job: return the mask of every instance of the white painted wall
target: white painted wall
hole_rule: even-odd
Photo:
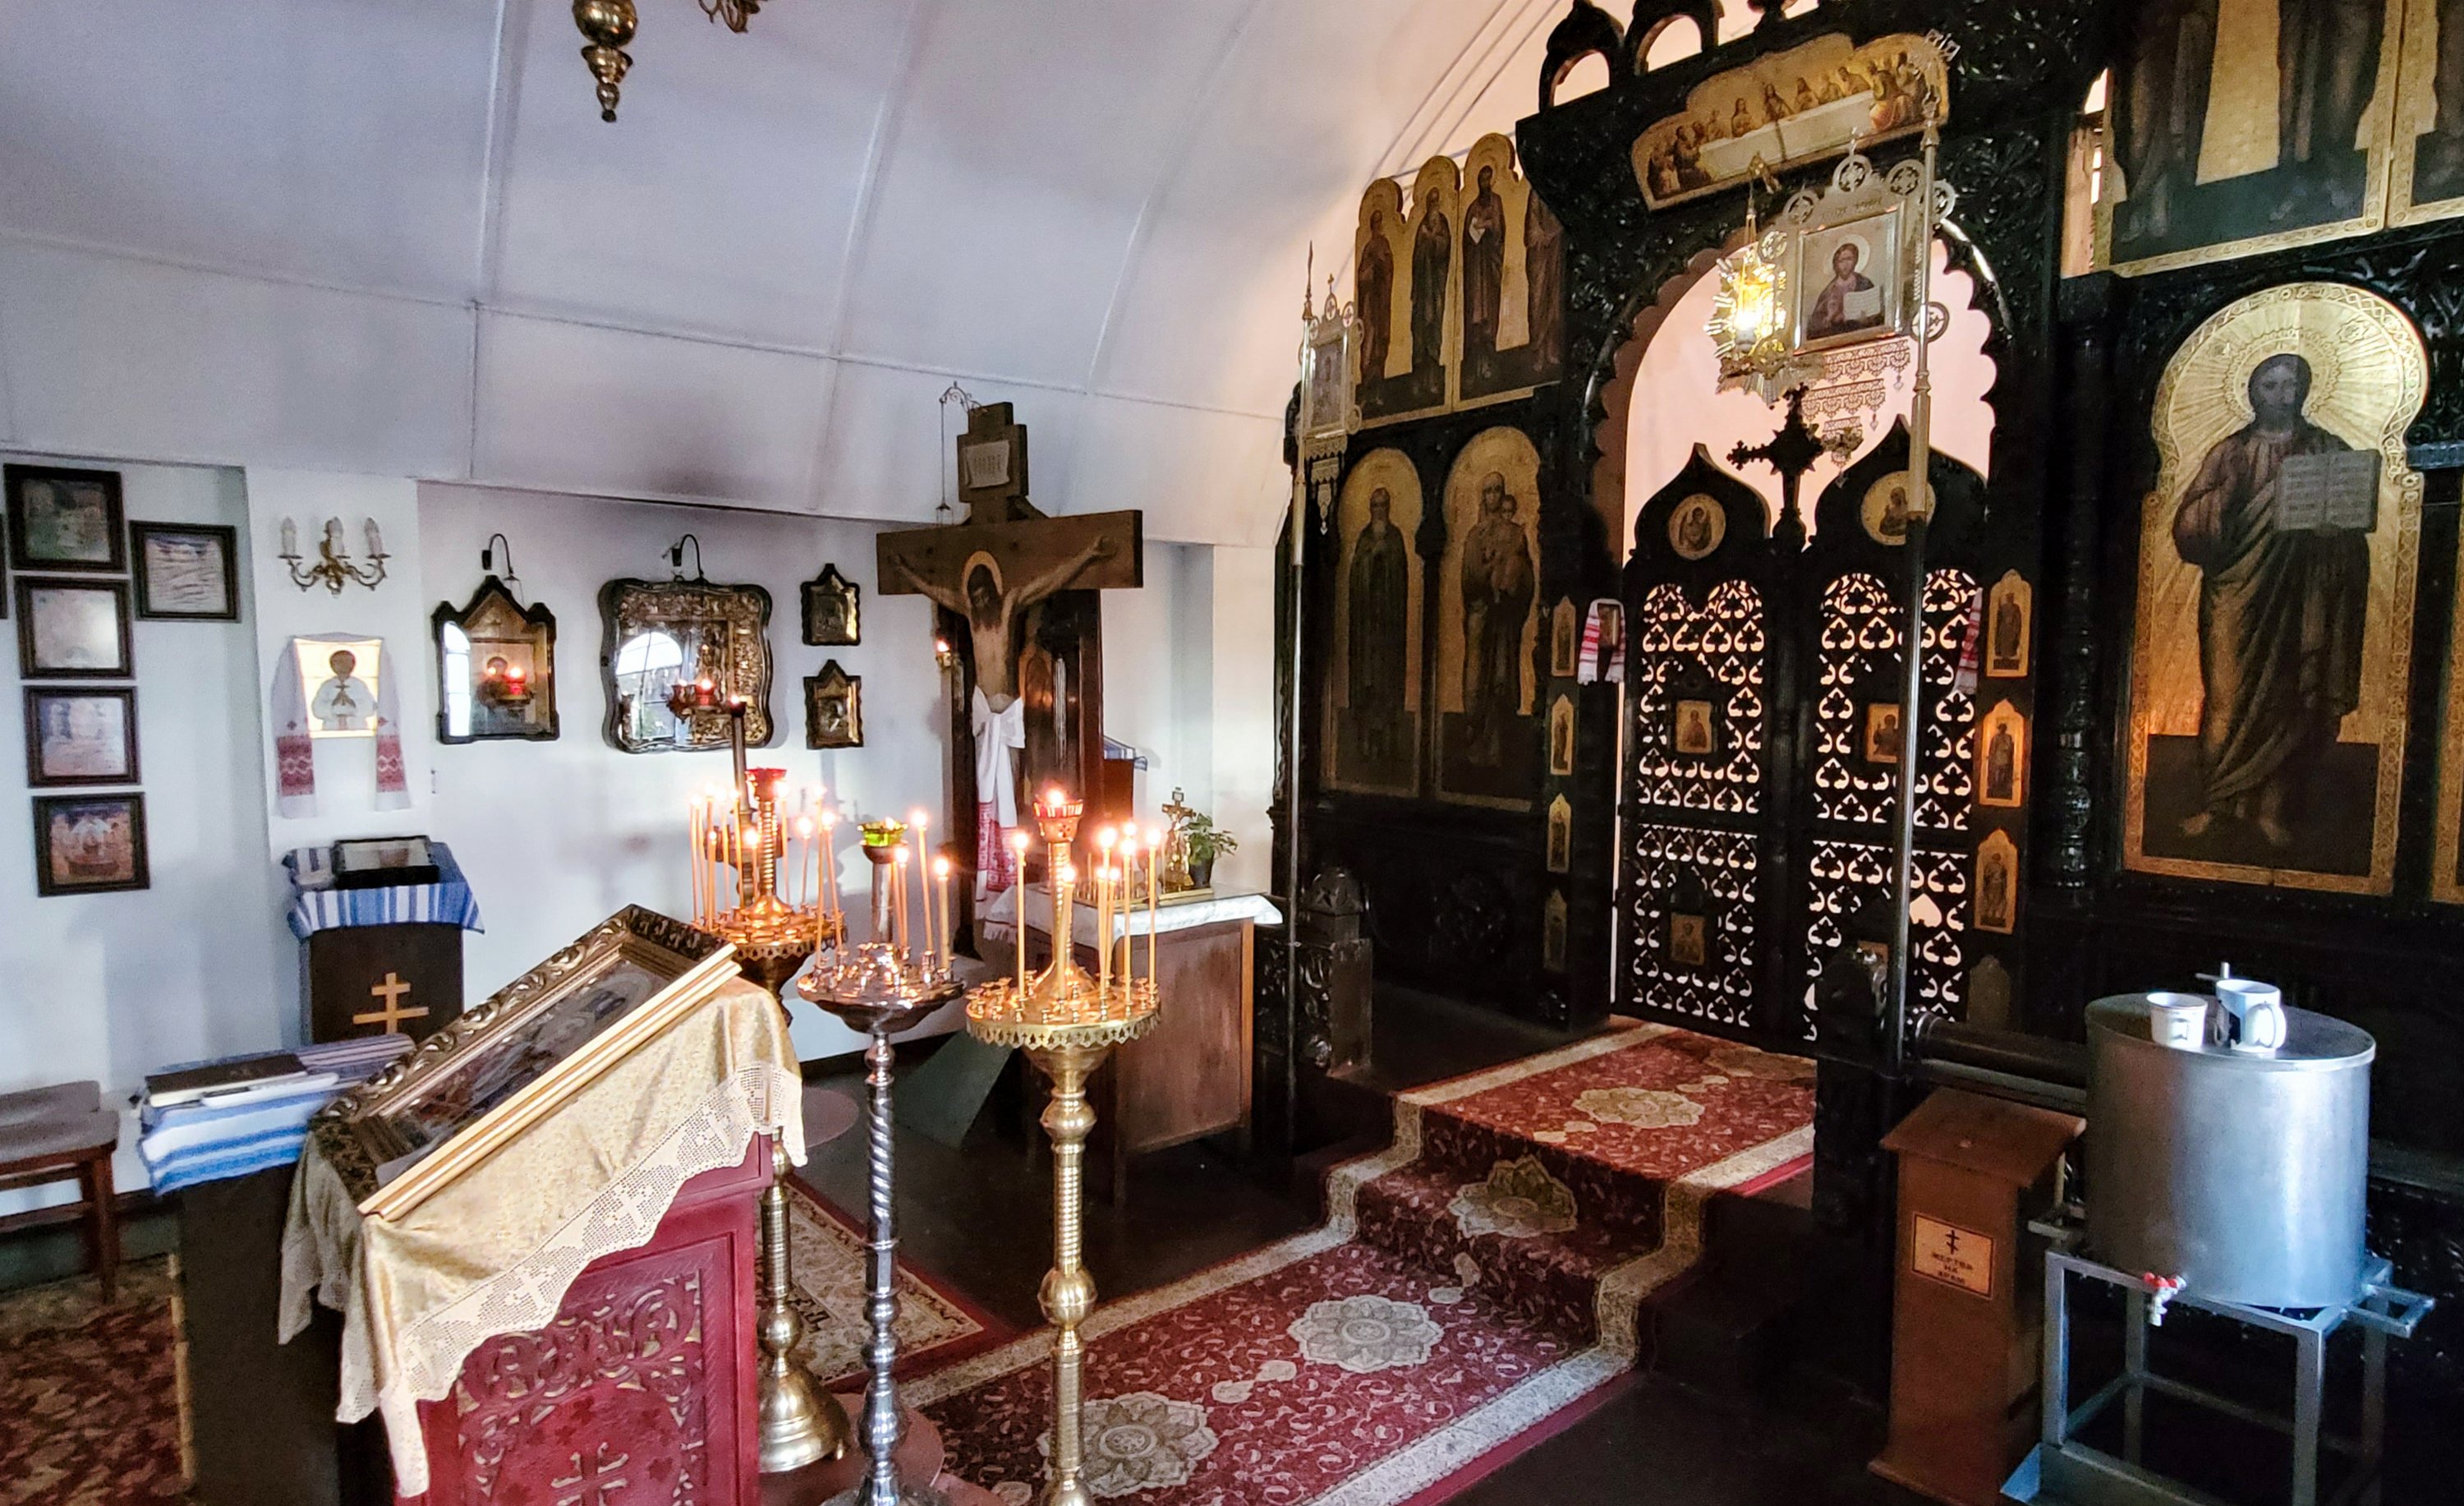
[[[1214,882],[1220,890],[1265,891],[1271,888],[1271,835],[1266,812],[1273,798],[1275,720],[1274,619],[1275,585],[1280,563],[1276,549],[1219,547],[1213,550],[1213,658],[1205,691],[1212,702],[1214,754],[1211,808],[1218,822],[1238,838],[1242,846],[1218,867]]]
[[[143,891],[36,898],[21,697],[15,681],[14,621],[8,623],[10,688],[0,698],[0,787],[10,791],[0,817],[0,1092],[91,1077],[123,1098],[147,1071],[165,1064],[265,1047],[290,1037],[297,952],[279,918],[285,891],[266,859],[253,592],[244,571],[242,623],[136,621],[134,642],[142,790],[145,796],[151,887]],[[200,468],[119,466],[129,519],[237,525],[248,539],[249,520],[238,472]],[[0,1196],[0,1213],[73,1198],[73,1184]],[[131,1121],[115,1169],[123,1185],[143,1185]],[[59,457],[9,453],[5,459],[57,462]]]
[[[121,470],[131,519],[232,522],[242,530],[243,623],[138,623],[135,653],[153,887],[142,892],[36,900],[22,814],[19,855],[0,871],[0,1091],[91,1075],[121,1096],[165,1063],[294,1043],[301,1038],[297,945],[282,921],[281,853],[351,836],[420,831],[450,844],[478,894],[488,930],[466,938],[466,997],[478,1000],[627,902],[681,912],[688,904],[683,810],[693,793],[728,778],[724,754],[622,755],[604,741],[599,587],[619,576],[665,578],[667,546],[692,531],[711,579],[761,585],[773,594],[775,741],[759,755],[865,814],[942,808],[947,718],[925,602],[872,591],[874,522],[680,506],[321,473],[126,465],[83,459]],[[1252,844],[1218,882],[1265,877],[1265,803],[1272,758],[1265,622],[1272,596],[1265,551],[1149,543],[1146,589],[1107,595],[1106,657],[1111,735],[1150,754],[1138,800],[1150,812],[1178,786]],[[437,744],[429,615],[441,599],[462,605],[481,580],[480,550],[492,533],[506,533],[527,601],[542,601],[558,615],[560,739],[552,742]],[[319,742],[317,815],[296,821],[275,814],[268,712],[273,667],[294,635],[331,631],[385,637],[402,720],[412,808],[375,810],[372,741]],[[392,557],[381,587],[298,590],[275,554],[282,518],[296,519],[305,546],[332,515],[359,554],[364,518],[376,518]],[[825,754],[804,749],[801,681],[832,656],[864,680],[867,747]],[[863,644],[831,650],[800,644],[799,587],[830,561],[865,587]],[[807,1060],[859,1049],[861,1040],[800,1003],[794,1038]],[[0,775],[23,791],[21,696],[0,697]],[[839,872],[853,904],[869,880],[869,866],[847,849]],[[143,1185],[132,1129],[119,1167],[124,1185]],[[1225,553],[1242,608],[1228,612],[1216,585]],[[0,1213],[69,1196],[65,1190],[0,1198]]]

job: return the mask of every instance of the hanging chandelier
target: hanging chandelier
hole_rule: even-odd
[[[634,0],[574,0],[573,16],[587,43],[580,53],[596,79],[603,122],[615,122],[621,82],[633,60],[625,49],[636,33],[638,18]],[[731,32],[744,33],[753,15],[759,11],[762,0],[696,0],[710,20],[726,25]]]

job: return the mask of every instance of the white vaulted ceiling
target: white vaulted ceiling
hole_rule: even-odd
[[[1252,544],[1271,539],[1289,485],[1278,454],[1309,246],[1323,273],[1346,258],[1360,188],[1530,110],[1542,40],[1564,0],[769,0],[743,36],[707,23],[692,0],[646,0],[618,124],[601,123],[566,0],[10,0],[0,8],[0,444],[77,454],[333,469],[890,519],[929,516],[944,461],[936,397],[956,378],[980,401],[1014,400],[1034,432],[1035,496],[1056,510],[1142,506],[1156,538]]]

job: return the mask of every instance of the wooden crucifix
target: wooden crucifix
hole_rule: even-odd
[[[964,523],[883,534],[877,538],[878,592],[926,595],[940,609],[938,625],[963,665],[958,704],[953,707],[953,793],[961,814],[972,802],[976,820],[953,822],[961,853],[976,865],[982,898],[1015,881],[1006,833],[1018,826],[1031,791],[1056,784],[1086,804],[1089,822],[1129,814],[1104,808],[1100,590],[1142,587],[1142,513],[1133,511],[1049,518],[1027,500],[1026,431],[1005,403],[974,409],[957,446],[960,496],[969,508]]]

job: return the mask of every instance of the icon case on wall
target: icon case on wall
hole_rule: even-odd
[[[861,677],[847,675],[836,660],[829,660],[820,673],[804,679],[808,749],[828,749],[863,746]]]
[[[802,637],[804,644],[814,646],[855,646],[861,642],[861,587],[843,576],[834,564],[825,564],[821,575],[802,587]]]
[[[766,633],[771,611],[771,596],[762,587],[681,579],[659,582],[624,578],[606,583],[600,593],[604,631],[602,667],[607,709],[604,731],[610,745],[631,754],[726,748],[731,743],[730,698],[745,701],[744,735],[748,746],[767,746],[775,732],[768,701],[774,666]],[[668,710],[668,695],[675,684],[707,676],[712,682],[715,706],[678,719]]]
[[[496,740],[553,741],[561,734],[556,697],[556,621],[544,604],[522,607],[500,578],[490,573],[462,609],[441,601],[430,617],[439,678],[438,741],[451,745]]]

